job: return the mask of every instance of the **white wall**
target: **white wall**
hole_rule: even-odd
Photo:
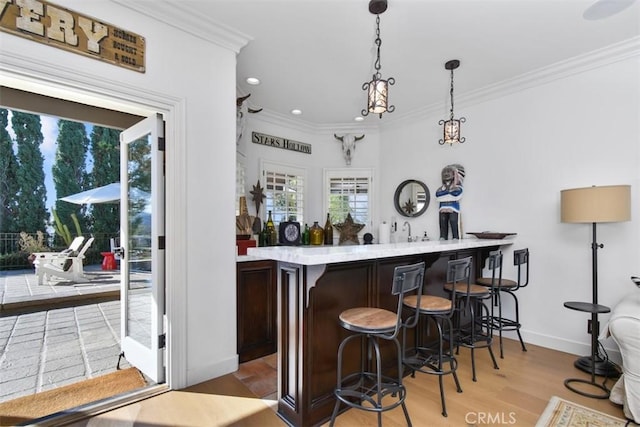
[[[3,84],[16,85],[39,92],[137,113],[163,112],[167,123],[166,197],[167,201],[167,305],[169,313],[169,339],[170,387],[179,388],[233,371],[237,368],[235,313],[235,235],[232,225],[235,221],[234,199],[235,165],[235,51],[207,40],[206,36],[193,36],[110,1],[80,1],[58,0],[57,4],[136,33],[146,38],[146,73],[139,73],[5,33],[0,33],[0,74]]]
[[[468,119],[461,129],[467,141],[459,146],[438,146],[441,129],[437,124],[442,115],[433,114],[410,122],[384,128],[381,137],[381,156],[396,166],[382,168],[381,217],[388,218],[395,213],[391,202],[395,188],[405,178],[421,179],[430,187],[433,202],[424,216],[411,220],[414,234],[427,230],[433,239],[439,236],[437,203],[434,199],[442,168],[451,163],[461,163],[466,169],[462,214],[463,231],[497,231],[518,233],[512,248],[505,252],[506,274],[513,272],[511,250],[528,246],[531,253],[531,286],[519,292],[524,341],[574,353],[589,354],[590,337],[586,332],[589,315],[563,308],[564,301],[591,301],[591,226],[587,224],[566,224],[560,222],[560,190],[595,185],[630,184],[632,188],[632,222],[598,225],[598,241],[606,246],[599,251],[599,303],[613,307],[624,295],[636,290],[628,277],[640,273],[640,211],[638,207],[640,198],[640,60],[637,55],[629,59],[608,64],[494,99],[472,104],[456,103],[456,117],[464,116]],[[607,340],[606,347],[615,348],[613,341]],[[609,315],[602,315],[600,320],[605,322]]]

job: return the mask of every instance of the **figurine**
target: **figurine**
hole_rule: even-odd
[[[439,202],[439,212],[440,240],[447,240],[449,235],[449,228],[451,228],[452,239],[460,239],[460,201],[462,197],[463,189],[463,182],[465,175],[465,171],[463,166],[458,164],[452,164],[444,167],[441,173],[442,181],[442,186],[437,189],[436,194],[436,198]]]

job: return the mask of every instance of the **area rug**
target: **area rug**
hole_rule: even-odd
[[[130,391],[144,387],[146,382],[142,374],[135,368],[128,368],[104,375],[53,389],[43,392],[14,399],[0,404],[0,426],[11,426],[59,412],[118,395]]]
[[[555,396],[553,396],[536,424],[536,427],[621,427],[627,426],[627,421],[574,403]]]

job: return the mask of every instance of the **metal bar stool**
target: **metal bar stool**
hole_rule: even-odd
[[[527,351],[526,347],[520,332],[521,325],[519,315],[519,306],[517,297],[515,293],[518,289],[526,287],[529,282],[529,252],[528,248],[514,250],[514,264],[517,268],[517,280],[506,279],[502,277],[502,257],[500,257],[500,266],[491,266],[491,257],[489,260],[489,268],[492,272],[492,277],[483,277],[476,280],[477,284],[489,287],[493,286],[499,291],[495,293],[494,303],[498,308],[498,315],[493,317],[493,328],[499,331],[500,357],[504,359],[503,350],[503,331],[516,331],[523,351]],[[503,294],[512,296],[514,302],[515,318],[511,318],[503,316],[501,298]]]
[[[419,302],[424,280],[425,262],[415,264],[395,267],[393,277],[392,294],[398,296],[397,312],[373,307],[361,307],[344,310],[339,317],[339,324],[345,329],[356,333],[345,338],[338,347],[337,385],[334,393],[336,400],[330,423],[333,427],[341,402],[350,407],[377,413],[379,427],[382,422],[382,412],[401,406],[409,427],[411,422],[405,403],[406,390],[402,382],[403,372],[401,347],[397,338],[400,330],[405,324],[402,317],[404,296],[412,292],[417,292]],[[360,371],[342,377],[342,361],[344,348],[350,341],[364,338],[366,343],[366,358],[363,350]],[[397,379],[383,375],[379,339],[394,341],[397,351]],[[375,352],[375,372],[369,372],[373,356]],[[410,318],[417,319],[417,308]]]
[[[465,269],[464,274],[460,281],[456,283],[445,283],[444,288],[447,292],[457,293],[456,302],[455,336],[450,338],[456,347],[456,354],[459,350],[459,346],[469,348],[471,352],[472,372],[472,380],[476,383],[475,354],[475,348],[487,348],[492,360],[494,369],[499,369],[496,359],[492,350],[493,334],[492,322],[482,322],[482,318],[493,317],[493,305],[489,303],[490,309],[483,302],[491,299],[495,293],[495,289],[470,282],[471,258],[469,256],[469,266]],[[461,319],[465,316],[469,318],[469,322],[463,325]],[[493,252],[490,256],[497,256]]]
[[[424,329],[419,327],[414,348],[407,349],[407,327],[403,331],[403,349],[404,356],[403,363],[410,371],[413,378],[417,372],[438,376],[443,417],[447,417],[443,380],[443,376],[451,374],[453,376],[458,394],[462,391],[456,372],[457,366],[457,360],[453,354],[451,344],[445,350],[444,345],[445,334],[453,336],[453,326],[452,321],[455,311],[457,293],[453,292],[450,299],[432,295],[411,295],[404,298],[404,305],[412,309],[418,308],[418,316],[423,316],[427,321],[425,328],[429,328],[429,321],[433,322],[437,332],[437,342],[430,345],[423,343]],[[465,279],[470,267],[470,257],[465,259],[449,261],[447,267],[447,282],[455,284]],[[407,324],[413,324],[412,319],[408,319]],[[448,362],[448,368],[444,367]]]

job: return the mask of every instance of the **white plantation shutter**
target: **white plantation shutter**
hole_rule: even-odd
[[[286,165],[267,162],[262,162],[262,180],[261,184],[264,189],[265,198],[263,207],[261,209],[261,215],[266,222],[268,215],[268,211],[272,211],[272,218],[277,228],[280,222],[288,220],[290,217],[304,225],[304,211],[306,170]]]
[[[328,169],[324,171],[325,173],[325,205],[331,217],[333,223],[343,222],[349,212],[355,223],[365,224],[364,232],[367,228],[371,229],[372,219],[372,192],[373,172],[369,169]]]

